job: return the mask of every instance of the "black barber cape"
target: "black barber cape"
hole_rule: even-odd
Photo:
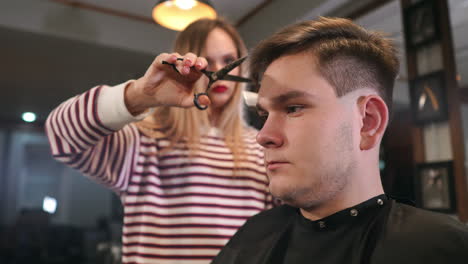
[[[389,199],[384,195],[380,195],[353,207],[343,210],[325,218],[315,221],[309,220],[303,217],[298,209],[285,205],[260,213],[247,221],[214,260],[211,264],[303,264],[308,263],[327,264],[341,264],[346,263],[365,264],[369,263],[384,264],[407,264],[459,263],[468,264],[468,227],[445,215],[415,208]]]

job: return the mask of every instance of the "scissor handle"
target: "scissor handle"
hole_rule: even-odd
[[[209,96],[207,92],[201,92],[203,93],[198,93],[194,94],[194,98],[193,100],[196,107],[200,110],[206,110],[208,107],[208,105],[201,105],[198,101],[199,97],[203,95]]]

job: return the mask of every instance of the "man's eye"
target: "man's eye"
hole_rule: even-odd
[[[305,107],[301,105],[291,105],[286,107],[286,110],[288,114],[292,113],[296,113],[300,111]]]
[[[262,118],[266,118],[265,119],[268,117],[268,113],[264,112],[259,112],[261,111],[257,112],[257,115]]]

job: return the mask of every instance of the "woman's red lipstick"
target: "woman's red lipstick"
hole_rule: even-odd
[[[213,92],[218,93],[223,93],[228,90],[228,87],[223,85],[218,85],[212,88],[212,90]]]

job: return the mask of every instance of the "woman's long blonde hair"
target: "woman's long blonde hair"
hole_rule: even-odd
[[[156,130],[163,129],[164,135],[170,139],[170,146],[166,149],[169,149],[182,140],[188,143],[190,154],[197,148],[203,130],[211,127],[208,111],[201,111],[193,107],[188,109],[176,107],[160,107],[155,110],[153,117],[154,123],[150,124],[146,121],[138,122],[137,126],[145,135],[152,136],[148,131],[149,126]],[[237,54],[238,58],[242,57],[246,55],[246,48],[244,43],[235,28],[224,20],[219,19],[201,19],[189,25],[186,29],[179,33],[175,41],[174,47],[174,51],[182,55],[191,52],[195,54],[200,55],[204,46],[209,33],[216,28],[224,30],[232,39],[237,49]],[[219,122],[216,127],[224,134],[226,144],[231,150],[233,154],[235,164],[237,165],[243,153],[245,146],[242,135],[246,125],[244,118],[242,99],[243,84],[237,83],[233,96],[226,105],[219,118]],[[241,65],[240,72],[244,72]]]

